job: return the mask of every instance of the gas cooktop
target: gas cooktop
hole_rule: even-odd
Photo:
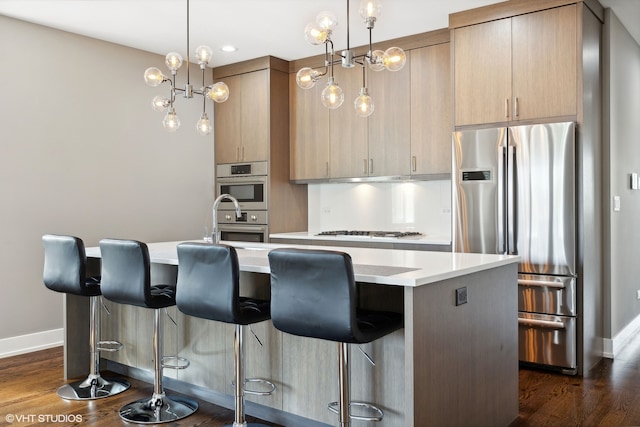
[[[371,231],[349,230],[338,230],[336,231],[324,231],[317,234],[319,236],[353,236],[376,237],[385,237],[398,238],[416,236],[421,236],[422,234],[418,232],[387,231]]]

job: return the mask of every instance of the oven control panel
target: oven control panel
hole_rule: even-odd
[[[267,224],[267,211],[242,211],[241,216],[237,218],[234,210],[228,211],[218,210],[218,224]]]

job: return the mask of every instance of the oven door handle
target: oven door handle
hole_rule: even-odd
[[[218,227],[219,231],[245,232],[266,232],[267,226],[263,225],[239,225],[219,224]]]

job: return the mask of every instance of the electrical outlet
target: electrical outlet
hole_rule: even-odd
[[[463,305],[461,304],[466,304],[468,301],[468,296],[467,287],[463,287],[455,290],[456,302],[456,306]]]

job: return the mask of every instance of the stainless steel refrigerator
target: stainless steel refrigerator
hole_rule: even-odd
[[[454,251],[484,253],[515,254],[520,256],[518,283],[519,306],[518,318],[513,320],[519,322],[519,357],[521,362],[557,369],[569,374],[577,373],[577,306],[576,297],[577,273],[576,152],[575,123],[558,123],[459,131],[453,134],[453,152],[454,172],[452,184]]]

